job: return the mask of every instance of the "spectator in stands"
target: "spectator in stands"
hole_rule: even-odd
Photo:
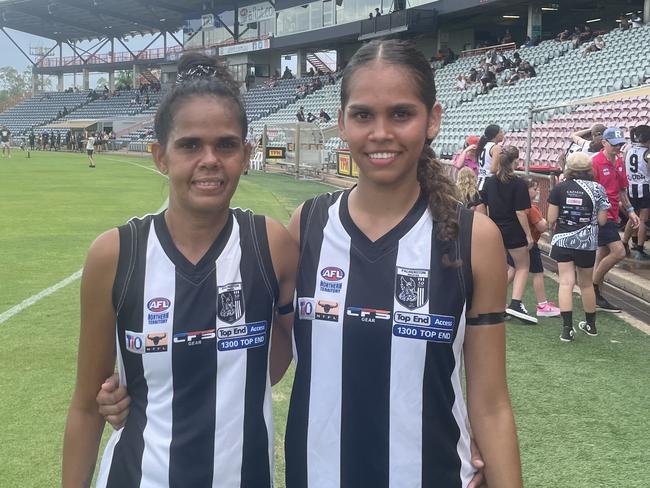
[[[458,197],[465,207],[474,210],[481,204],[480,194],[477,187],[477,178],[475,173],[470,167],[463,167],[458,172],[456,179],[456,186]]]
[[[592,337],[597,335],[596,322],[596,297],[593,286],[592,275],[598,241],[598,225],[606,223],[609,204],[604,187],[593,180],[594,174],[591,158],[583,153],[574,153],[567,158],[564,174],[565,180],[553,188],[548,199],[548,222],[554,229],[550,256],[557,261],[560,282],[558,297],[563,324],[563,329],[560,339],[565,342],[573,341],[574,332],[572,320],[573,290],[577,275],[585,317],[585,321],[579,323],[579,328]]]
[[[310,83],[312,90],[310,91],[314,92],[313,91],[321,89],[323,85],[321,80],[320,77],[315,77],[311,83],[311,85]]]
[[[571,32],[568,30],[570,29],[566,29],[561,32],[560,32],[556,38],[557,41],[564,41],[569,40],[571,36]]]
[[[461,74],[459,74],[457,78],[456,85],[456,89],[459,90],[465,90],[467,87],[467,79],[465,75]]]
[[[511,33],[509,29],[506,29],[505,32],[504,36],[502,38],[500,43],[503,44],[508,44],[513,42],[512,34]]]
[[[593,42],[583,51],[583,55],[586,55],[588,53],[601,51],[605,46],[605,42],[602,36],[597,36]]]
[[[531,78],[536,76],[536,72],[533,66],[527,61],[522,61],[521,66],[521,70],[525,73],[527,77]]]
[[[311,67],[306,74],[306,76],[312,77],[316,75],[315,74],[313,67]]]
[[[334,85],[336,84],[336,80],[335,76],[331,73],[329,73],[328,76],[328,84],[330,85]]]
[[[307,116],[306,117],[306,122],[311,123],[317,120],[316,116],[311,112],[308,112]]]
[[[480,80],[482,85],[482,93],[486,94],[487,93],[496,86],[496,76],[494,70],[491,68],[485,71],[482,76]]]
[[[476,209],[483,212],[487,206],[487,213],[500,230],[506,250],[513,259],[515,271],[513,281],[512,294],[510,303],[506,309],[507,314],[532,324],[537,324],[537,318],[531,315],[523,304],[522,300],[527,282],[530,263],[529,251],[533,246],[534,242],[525,210],[531,208],[531,203],[526,183],[514,174],[514,168],[519,156],[517,148],[513,146],[509,146],[505,149],[494,177],[487,179],[480,193],[482,204]]]
[[[643,19],[640,14],[636,13],[630,21],[630,27],[633,28],[638,28],[643,26]]]
[[[531,202],[531,207],[525,211],[528,219],[528,222],[534,242],[533,246],[529,251],[529,274],[532,274],[533,287],[537,303],[536,312],[536,317],[554,317],[560,315],[560,310],[553,302],[548,300],[544,284],[544,269],[540,250],[537,244],[541,236],[547,229],[547,222],[544,218],[540,210],[535,203],[539,201],[539,186],[537,181],[530,177],[524,179],[528,188],[528,191]],[[514,263],[508,254],[508,282],[511,283],[514,277],[515,268]]]
[[[378,18],[382,15],[382,14],[379,8],[377,8],[379,7],[375,8],[375,17]]]
[[[331,118],[331,116],[322,108],[321,107],[319,115],[320,123],[326,123],[330,122]]]
[[[521,47],[534,47],[537,43],[537,42],[536,38],[531,38],[530,36],[526,36],[526,39],[524,43]]]
[[[618,231],[619,213],[619,201],[628,214],[633,229],[639,226],[639,219],[627,195],[628,182],[623,161],[620,156],[621,149],[626,142],[622,128],[611,127],[604,130],[602,143],[604,148],[593,157],[594,180],[604,187],[611,205],[607,215],[607,222],[599,228],[598,241],[598,249],[595,262],[593,279],[597,306],[600,310],[611,312],[620,312],[620,308],[613,305],[601,294],[600,288],[608,271],[625,257],[625,250]]]
[[[370,12],[369,15],[369,19],[372,20],[373,18],[373,12]]]
[[[293,79],[294,76],[288,66],[286,66],[282,76],[282,79],[286,79],[285,80],[289,79]]]
[[[304,107],[300,106],[300,107],[297,113],[296,112],[296,117],[299,122],[305,122],[305,120]]]
[[[628,194],[631,204],[639,216],[640,220],[637,232],[636,243],[633,249],[634,258],[640,261],[650,261],[650,255],[645,253],[644,246],[647,235],[646,223],[650,217],[650,125],[638,125],[630,130],[631,145],[626,151],[623,157],[625,164],[628,183]],[[632,224],[628,219],[623,238],[623,245],[627,245],[632,234]]]
[[[476,157],[476,150],[481,137],[472,135],[466,138],[465,144],[463,150],[453,156],[452,163],[456,169],[461,169],[464,167],[470,168],[475,174],[478,174],[478,167]]]

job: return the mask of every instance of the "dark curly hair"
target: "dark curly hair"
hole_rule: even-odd
[[[174,86],[163,98],[159,106],[155,117],[154,128],[158,142],[164,146],[167,142],[168,138],[173,126],[174,117],[181,103],[195,96],[209,96],[227,99],[231,101],[238,112],[241,129],[242,139],[246,139],[248,128],[247,117],[239,89],[239,85],[228,70],[226,66],[217,59],[197,52],[191,52],[183,55],[179,61],[177,82]]]
[[[344,110],[349,99],[350,83],[356,72],[361,68],[375,61],[398,66],[408,71],[417,88],[418,96],[430,112],[436,103],[436,90],[432,70],[424,55],[409,41],[394,39],[372,41],[361,47],[350,60],[343,73],[341,87],[341,106]],[[439,240],[448,244],[458,236],[458,201],[455,197],[455,186],[445,173],[441,164],[430,145],[433,140],[425,140],[423,149],[418,161],[417,177],[422,192],[428,200],[428,206],[436,225],[436,234]],[[446,253],[443,259],[448,261]]]

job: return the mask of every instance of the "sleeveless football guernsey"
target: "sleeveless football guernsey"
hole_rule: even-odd
[[[116,326],[117,357],[121,381],[127,384],[131,400],[129,417],[125,427],[113,433],[104,452],[97,487],[173,487],[268,488],[272,486],[274,438],[268,363],[272,316],[278,295],[278,285],[273,271],[264,218],[239,209],[232,209],[227,224],[203,258],[195,265],[188,261],[174,245],[162,214],[132,220],[120,229],[120,254],[113,294],[117,317]]]
[[[493,176],[493,172],[491,171],[492,157],[490,153],[491,149],[496,145],[494,142],[488,142],[479,156],[478,165],[478,189],[481,190],[487,178]]]
[[[348,191],[326,194],[305,203],[301,215],[301,254],[297,287],[297,306],[294,330],[296,372],[289,412],[286,440],[286,488],[374,488],[465,487],[472,477],[466,410],[461,389],[461,354],[472,285],[470,262],[472,212],[460,206],[460,237],[445,248],[434,236],[435,227],[423,196],[400,224],[373,243],[354,225],[348,210]],[[462,266],[443,266],[443,253],[453,261],[462,258]]]
[[[645,155],[650,149],[638,143],[633,143],[626,155],[626,172],[629,184],[628,189],[628,195],[632,198],[641,198],[650,194],[650,177],[648,165],[646,162]]]

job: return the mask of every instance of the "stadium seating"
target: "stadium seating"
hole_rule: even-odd
[[[26,133],[33,128],[51,122],[56,119],[59,113],[65,108],[69,111],[73,111],[87,103],[88,90],[74,93],[56,92],[47,92],[25,100],[6,111],[0,114],[0,125],[6,125],[12,132],[16,136]]]
[[[623,88],[637,86],[649,75],[650,51],[642,47],[650,44],[650,24],[640,28],[625,31],[615,30],[603,36],[607,46],[601,51],[585,54],[583,48],[570,50],[563,54],[549,59],[548,63],[537,66],[537,77],[522,80],[513,86],[497,86],[491,92],[455,106],[448,105],[443,116],[442,130],[433,147],[439,154],[449,155],[461,148],[467,134],[480,134],[489,123],[498,123],[507,131],[522,131],[527,127],[528,107],[531,103],[538,107],[556,105],[581,98],[600,95]],[[567,108],[559,107],[535,115],[535,122],[544,122],[554,115],[568,112]],[[546,49],[555,41],[549,41],[537,47]]]
[[[88,119],[96,119],[134,116],[142,113],[146,110],[155,112],[155,108],[159,102],[161,96],[161,92],[155,92],[149,93],[150,103],[148,107],[144,104],[144,96],[139,96],[139,103],[132,103],[139,94],[139,90],[125,90],[123,91],[118,91],[117,94],[106,99],[100,98],[93,101],[72,112],[61,120]]]
[[[601,123],[607,126],[617,126],[627,130],[631,127],[642,124],[650,124],[650,96],[644,96],[610,101],[588,105],[579,106],[574,112],[555,116],[547,122],[534,124],[532,135],[532,153],[531,164],[555,166],[560,155],[565,153],[571,143],[570,135],[576,131],[589,128],[596,123]],[[511,132],[506,135],[506,143],[516,145],[523,153],[527,146],[527,132]]]

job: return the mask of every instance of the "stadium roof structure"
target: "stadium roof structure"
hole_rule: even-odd
[[[182,28],[184,19],[195,14],[199,16],[203,13],[219,13],[225,10],[252,4],[259,0],[76,0],[0,0],[0,28],[7,28],[55,40],[59,42],[71,42],[109,38],[118,38],[162,32],[176,32]]]

